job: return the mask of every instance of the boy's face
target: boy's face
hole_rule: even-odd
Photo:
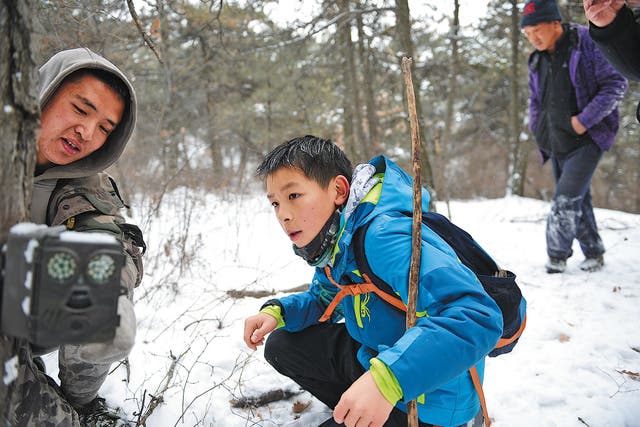
[[[300,169],[284,167],[267,176],[266,181],[267,196],[273,207],[277,218],[281,226],[296,247],[301,248],[309,244],[320,231],[338,206],[344,204],[348,196],[349,190],[349,183],[343,175],[333,178],[326,189],[315,181],[308,178]]]
[[[51,99],[42,111],[41,120],[41,130],[38,140],[38,155],[37,162],[38,166],[44,166],[48,164],[66,165],[86,157],[103,146],[110,134],[121,120],[124,109],[124,101],[115,91],[96,77],[89,75],[81,76],[77,81],[63,82]]]

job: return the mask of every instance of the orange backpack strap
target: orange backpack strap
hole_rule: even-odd
[[[488,411],[479,375],[475,366],[473,366],[469,371],[475,388],[480,400],[480,402],[483,414],[484,422],[485,427],[490,427],[491,423],[488,413]]]
[[[364,283],[358,283],[343,285],[338,284],[332,277],[328,266],[325,266],[324,270],[327,277],[332,284],[340,289],[340,290],[335,296],[319,320],[321,322],[328,320],[336,307],[345,296],[349,295],[353,296],[373,292],[388,303],[405,312],[406,312],[406,305],[398,298],[392,296],[381,290],[374,284],[371,281],[367,275],[363,273]]]

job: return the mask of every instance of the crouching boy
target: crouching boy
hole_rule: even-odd
[[[336,284],[363,283],[351,244],[355,231],[370,222],[364,241],[366,257],[372,271],[389,285],[406,305],[411,244],[412,179],[392,161],[380,156],[353,169],[345,153],[330,141],[309,135],[285,142],[270,152],[256,171],[266,185],[267,196],[284,231],[292,241],[294,252],[317,269],[308,291],[266,302],[260,313],[245,319],[244,340],[254,350],[266,340],[265,358],[277,371],[291,379],[333,409],[333,416],[322,426],[407,426],[406,403],[417,398],[420,426],[482,425],[479,399],[468,370],[475,366],[481,379],[484,373],[484,358],[502,335],[502,319],[498,306],[485,292],[473,273],[460,263],[452,249],[427,227],[422,227],[422,253],[417,308],[417,325],[405,330],[405,314],[373,292],[343,297],[326,322],[319,321],[340,289]],[[423,188],[423,210],[428,210],[429,195]]]

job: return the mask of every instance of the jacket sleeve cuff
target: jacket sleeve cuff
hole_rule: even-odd
[[[277,321],[276,329],[280,328],[285,326],[285,322],[281,311],[281,307],[278,305],[265,305],[260,311],[260,313],[264,313],[274,317]]]
[[[399,383],[395,376],[385,363],[376,358],[372,358],[370,361],[371,364],[370,371],[373,378],[380,391],[387,400],[394,406],[402,397],[403,393]]]

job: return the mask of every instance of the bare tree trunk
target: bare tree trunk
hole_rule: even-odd
[[[435,210],[434,202],[437,197],[433,187],[434,184],[433,173],[430,160],[428,145],[424,136],[425,123],[422,110],[422,106],[419,89],[420,87],[420,80],[416,77],[415,68],[412,62],[411,71],[411,75],[414,89],[416,104],[416,112],[419,123],[420,135],[420,140],[423,141],[423,150],[422,173],[423,181],[427,187],[431,190],[432,196],[430,202],[430,206],[431,210]],[[398,61],[401,66],[402,62],[402,57],[406,56],[413,59],[414,51],[411,35],[411,21],[408,0],[396,0],[396,22],[397,44],[399,49],[398,56]]]
[[[36,137],[39,116],[37,96],[38,78],[37,69],[33,57],[33,10],[35,10],[35,0],[0,0],[0,107],[0,133],[2,140],[0,147],[0,183],[3,189],[3,201],[0,205],[0,245],[6,240],[9,229],[14,223],[27,220],[29,216],[29,208],[36,158]],[[13,346],[12,341],[0,335],[0,374],[4,379],[6,372],[5,362],[12,356]],[[4,381],[0,381],[0,423],[5,424],[5,411],[10,400],[10,391]]]
[[[373,152],[379,151],[381,142],[379,132],[379,124],[376,112],[377,111],[373,86],[373,73],[371,68],[371,64],[368,44],[364,43],[366,38],[363,26],[362,16],[360,13],[357,20],[358,34],[359,42],[358,47],[360,62],[363,68],[363,84],[367,116],[367,127],[368,131],[366,143],[364,147],[363,155],[368,159],[372,156]],[[361,6],[360,0],[355,1],[359,10]]]
[[[367,145],[363,129],[363,119],[362,115],[363,107],[360,94],[357,69],[355,57],[355,51],[353,41],[351,35],[352,22],[350,12],[350,0],[343,0],[345,5],[345,11],[347,14],[348,24],[345,28],[346,48],[349,78],[353,96],[352,100],[353,104],[353,115],[355,135],[356,140],[354,144],[358,149],[359,156],[353,159],[359,161],[368,160],[368,156],[365,154]]]
[[[519,89],[520,49],[519,50],[520,41],[519,12],[517,0],[511,0],[511,56],[510,103],[510,123],[508,135],[510,136],[510,152],[509,171],[507,187],[507,195],[514,194],[524,196],[524,188],[528,158],[528,151],[526,145],[521,143],[520,136],[522,134],[520,114],[520,93]]]
[[[201,59],[205,65],[205,74],[206,78],[204,87],[206,91],[207,124],[205,129],[204,136],[209,148],[212,164],[212,178],[214,188],[219,189],[225,180],[225,175],[224,166],[222,160],[222,151],[214,130],[217,123],[216,106],[216,102],[218,98],[216,95],[216,87],[213,78],[215,72],[213,64],[215,64],[215,54],[206,36],[200,35],[199,39],[203,54]]]
[[[165,0],[156,0],[155,6],[159,16],[161,39],[159,45],[161,53],[163,58],[162,67],[166,81],[166,99],[162,106],[159,122],[160,138],[163,156],[162,161],[167,173],[172,175],[178,170],[179,166],[180,149],[171,130],[172,126],[166,122],[167,111],[173,106],[173,74],[171,58],[169,53],[170,49],[170,38],[169,23],[164,3]]]
[[[0,79],[1,110],[0,133],[2,140],[0,147],[0,174],[3,191],[3,201],[0,205],[0,242],[5,240],[10,226],[16,222],[27,219],[36,157],[36,132],[38,128],[38,110],[37,93],[38,79],[37,70],[32,54],[32,14],[33,1],[1,0],[0,5]]]
[[[341,20],[338,29],[340,47],[342,52],[341,59],[341,63],[343,82],[345,89],[342,100],[344,114],[343,118],[344,136],[344,148],[350,158],[354,160],[358,158],[355,140],[355,133],[356,131],[354,126],[356,114],[353,101],[355,98],[356,89],[352,72],[354,67],[353,62],[353,43],[351,37],[351,23],[348,19],[349,4],[349,0],[336,0],[340,13],[345,15],[347,19]]]
[[[450,150],[453,121],[454,105],[457,94],[457,78],[459,66],[459,60],[458,42],[460,25],[459,22],[459,9],[460,7],[459,0],[454,0],[454,10],[450,34],[451,42],[451,60],[448,81],[448,94],[446,108],[445,122],[442,139],[442,160],[437,168],[439,178],[436,188],[439,188],[442,195],[447,204],[448,216],[451,217],[449,202],[449,182],[447,176],[447,168]]]

